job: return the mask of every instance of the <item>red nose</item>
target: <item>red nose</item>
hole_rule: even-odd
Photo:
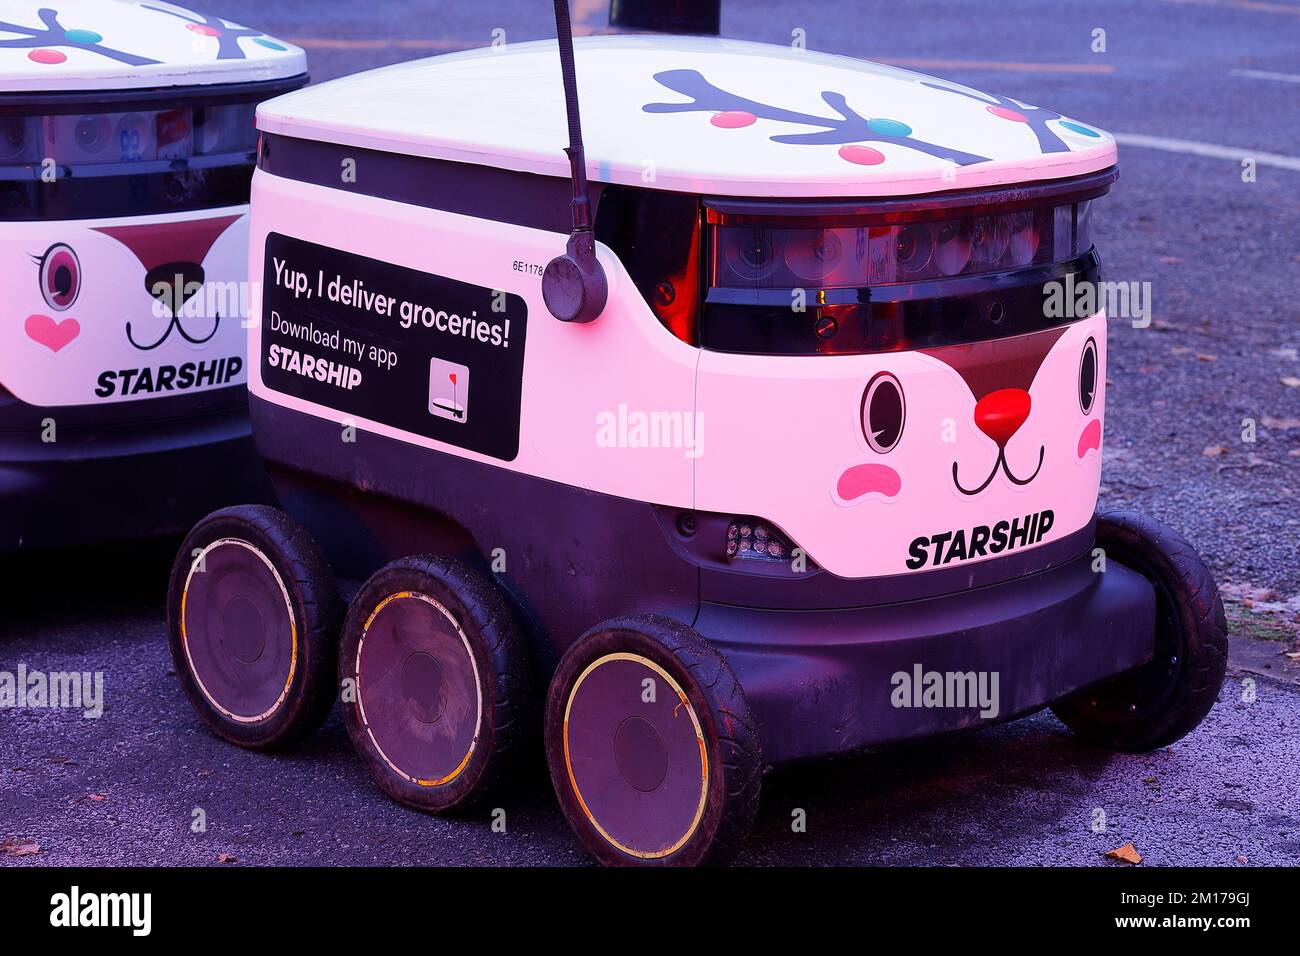
[[[1030,413],[1031,401],[1028,391],[1016,388],[1006,388],[989,393],[978,401],[974,413],[974,420],[979,429],[1003,447],[1023,424]]]

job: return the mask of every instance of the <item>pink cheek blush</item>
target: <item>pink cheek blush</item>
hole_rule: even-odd
[[[716,127],[728,129],[747,127],[754,124],[757,118],[754,114],[744,111],[724,111],[713,116],[709,122]]]
[[[1086,425],[1080,436],[1077,448],[1077,455],[1081,460],[1089,450],[1100,448],[1102,426],[1100,420],[1094,419]]]
[[[838,496],[845,501],[851,501],[871,493],[879,493],[888,498],[895,497],[901,489],[901,479],[898,473],[888,466],[872,463],[851,466],[839,478],[836,488]]]

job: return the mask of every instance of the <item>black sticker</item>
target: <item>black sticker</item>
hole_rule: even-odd
[[[522,297],[272,233],[265,243],[260,376],[268,388],[353,415],[508,461],[517,456],[527,309]]]

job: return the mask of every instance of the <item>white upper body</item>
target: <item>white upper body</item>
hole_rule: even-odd
[[[232,22],[159,0],[0,0],[0,93],[109,90],[272,80],[300,75],[307,71],[304,50]]]
[[[1115,162],[1115,140],[1104,132],[1047,110],[910,71],[836,55],[758,43],[713,38],[623,35],[576,39],[575,58],[589,176],[592,180],[687,192],[754,197],[838,197],[903,195],[1073,176],[1106,168]],[[437,56],[361,73],[267,101],[258,110],[259,129],[314,140],[556,176],[567,176],[567,129],[557,43],[545,40]]]

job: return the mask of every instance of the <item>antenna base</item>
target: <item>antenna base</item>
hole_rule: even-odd
[[[578,232],[569,237],[566,253],[551,260],[545,268],[542,278],[542,293],[546,306],[555,318],[565,322],[588,323],[597,318],[605,307],[608,296],[608,284],[604,270],[596,256],[594,238],[590,232]]]

